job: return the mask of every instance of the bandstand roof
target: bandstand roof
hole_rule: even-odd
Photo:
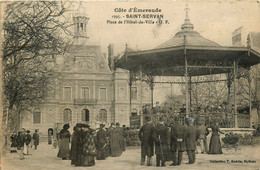
[[[195,30],[188,16],[188,12],[186,10],[186,18],[181,28],[181,31],[177,32],[172,38],[153,49],[140,51],[126,50],[124,55],[115,63],[115,66],[121,68],[129,70],[138,71],[141,64],[143,71],[155,76],[183,76],[185,72],[185,54],[188,62],[188,73],[190,76],[194,76],[214,74],[226,73],[233,69],[233,62],[235,59],[240,67],[248,68],[253,65],[260,63],[260,53],[250,48],[244,47],[225,47],[203,37]]]

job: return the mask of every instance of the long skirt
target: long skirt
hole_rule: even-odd
[[[108,157],[108,153],[107,155],[108,151],[108,146],[106,145],[102,147],[98,147],[97,150],[97,160],[103,160]]]
[[[62,138],[60,141],[60,146],[59,151],[57,156],[64,159],[69,159],[70,154],[69,153],[69,138]]]
[[[94,166],[95,164],[94,156],[88,155],[84,156],[83,155],[82,164],[81,166]]]
[[[222,151],[221,143],[220,142],[220,138],[218,134],[215,135],[214,133],[211,137],[210,141],[209,150],[209,154],[220,154],[224,153]]]
[[[49,135],[48,138],[48,144],[51,145],[52,143],[52,136]]]

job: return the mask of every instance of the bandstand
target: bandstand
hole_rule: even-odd
[[[238,118],[236,96],[236,91],[238,72],[240,68],[250,71],[250,67],[259,63],[260,61],[260,54],[252,49],[251,49],[249,45],[246,47],[230,47],[222,46],[201,36],[198,32],[194,30],[194,26],[190,21],[188,13],[189,8],[186,8],[186,17],[184,22],[181,27],[181,31],[177,32],[172,38],[153,49],[141,51],[131,51],[126,48],[125,53],[122,57],[115,62],[115,67],[129,70],[130,79],[129,85],[131,90],[132,81],[136,79],[147,82],[149,84],[151,92],[151,106],[153,106],[153,97],[154,83],[160,83],[155,81],[155,76],[180,76],[184,77],[186,106],[186,116],[190,116],[191,112],[190,107],[191,102],[190,99],[191,98],[189,90],[192,83],[199,83],[197,82],[192,82],[192,77],[209,75],[226,74],[226,79],[220,81],[226,81],[227,83],[228,92],[230,92],[231,84],[233,85],[233,105],[234,127],[238,129]],[[130,97],[130,111],[131,109],[131,95]],[[168,82],[174,85],[175,82]],[[249,88],[249,98],[251,91]],[[251,104],[249,100],[249,109]]]

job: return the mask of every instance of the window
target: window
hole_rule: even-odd
[[[123,101],[126,97],[125,93],[126,95],[125,88],[124,87],[120,87],[119,90],[119,99],[123,99]]]
[[[64,99],[67,100],[71,100],[71,87],[64,87]]]
[[[80,23],[80,26],[82,32],[83,30],[83,23]]]
[[[85,99],[89,99],[89,88],[87,87],[82,87],[82,98]]]
[[[34,124],[41,123],[41,114],[40,110],[35,110],[37,111],[33,112],[33,122]]]
[[[83,109],[82,112],[82,121],[88,122],[89,120],[89,110],[87,109]]]
[[[106,88],[100,88],[100,100],[106,100]]]
[[[101,109],[99,112],[99,121],[105,123],[107,122],[107,111],[105,109]]]
[[[131,116],[137,116],[137,109],[133,108],[131,112]]]
[[[63,119],[64,123],[68,123],[71,122],[72,118],[72,114],[70,109],[64,109],[63,115]]]
[[[137,87],[131,87],[131,99],[137,99]]]

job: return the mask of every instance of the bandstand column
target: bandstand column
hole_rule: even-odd
[[[234,76],[233,74],[234,78],[233,76],[234,80],[234,84],[233,82],[234,86],[234,112],[235,124],[235,128],[238,128],[238,125],[237,112],[236,97],[236,84],[237,70],[237,64],[235,59],[234,62],[234,67],[233,65],[234,69]]]
[[[142,65],[139,66],[140,76],[140,89],[141,87],[140,92],[140,103],[141,107],[140,112],[140,122],[142,127],[143,123],[143,74]]]
[[[143,76],[142,65],[139,66],[140,78],[140,100],[141,110],[140,114],[142,115],[142,111],[143,99]]]
[[[189,114],[189,84],[188,69],[187,62],[186,49],[185,52],[185,75],[186,87],[185,91],[186,89],[186,98],[185,96],[186,102],[186,114],[190,115]]]
[[[250,118],[249,116],[250,122],[250,127],[248,128],[252,128],[252,113],[251,115],[252,111],[251,113],[252,104],[251,101],[252,103],[251,99],[252,101],[251,87],[251,82],[250,69],[249,69],[248,73],[249,72],[248,76],[249,86],[249,114]]]
[[[192,107],[192,78],[193,77],[189,76],[189,99],[190,103],[189,104],[191,110]]]
[[[131,117],[132,103],[132,88],[131,90],[132,86],[132,72],[130,69],[129,74],[129,114]]]
[[[151,110],[153,107],[153,95],[154,87],[154,83],[152,79],[150,83],[151,97]]]

